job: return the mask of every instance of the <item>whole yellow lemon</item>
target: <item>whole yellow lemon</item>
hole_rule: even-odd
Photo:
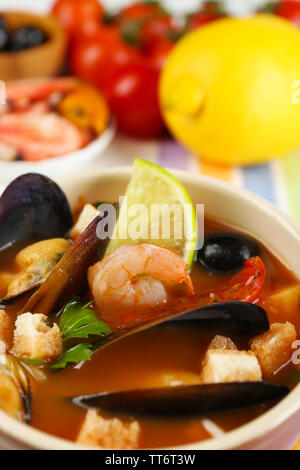
[[[286,20],[270,15],[262,14],[247,18],[228,18],[219,20],[190,33],[180,40],[170,55],[161,76],[160,87],[160,101],[163,114],[170,129],[176,138],[194,152],[216,162],[228,164],[255,164],[286,153],[300,146],[300,31]]]

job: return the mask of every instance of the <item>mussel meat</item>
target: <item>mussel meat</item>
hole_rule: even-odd
[[[20,364],[16,358],[8,354],[0,354],[0,409],[22,422],[29,423],[31,416],[32,405],[31,386],[24,367]]]
[[[37,287],[43,283],[63,255],[71,244],[64,238],[54,238],[56,239],[45,240],[33,244],[25,248],[18,253],[15,259],[16,264],[19,268],[20,272],[12,277],[7,286],[5,297],[0,300],[1,307],[7,306],[12,302],[18,299],[19,297]]]
[[[263,382],[236,382],[232,383],[223,383],[179,386],[162,388],[129,390],[128,391],[108,392],[103,392],[98,394],[75,397],[71,399],[74,405],[86,408],[94,408],[98,410],[105,410],[118,413],[144,414],[157,415],[171,415],[206,414],[214,412],[245,407],[275,399],[283,398],[289,391],[286,387]]]
[[[75,297],[83,294],[88,290],[88,285],[86,273],[89,267],[103,256],[107,245],[108,239],[102,239],[97,236],[97,227],[99,223],[106,215],[101,212],[90,224],[82,234],[78,236],[56,265],[47,278],[35,293],[31,296],[23,309],[23,312],[41,313],[48,315],[55,307],[59,310],[70,300]]]
[[[72,214],[66,196],[56,183],[49,178],[40,174],[30,173],[19,177],[12,182],[5,190],[0,198],[0,253],[19,242],[36,239],[41,240],[58,237],[64,237],[72,226]]]

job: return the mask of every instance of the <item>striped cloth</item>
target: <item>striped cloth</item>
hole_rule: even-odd
[[[117,137],[110,147],[99,160],[99,165],[105,166],[112,165],[131,165],[135,157],[143,158],[166,167],[180,169],[199,173],[215,177],[251,191],[268,200],[290,215],[300,223],[300,149],[281,159],[275,159],[266,164],[253,166],[236,167],[218,166],[202,160],[194,156],[174,140],[168,140],[157,142],[151,142],[136,141],[123,137]]]

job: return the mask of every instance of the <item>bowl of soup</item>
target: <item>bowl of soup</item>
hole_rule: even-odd
[[[133,168],[119,167],[89,171],[62,177],[56,183],[40,175],[22,175],[8,187],[0,199],[2,214],[0,220],[1,286],[0,337],[0,445],[7,449],[85,449],[89,448],[138,449],[289,449],[297,440],[300,394],[298,357],[300,274],[300,261],[296,255],[300,246],[300,229],[292,220],[269,203],[246,191],[211,178],[180,171],[171,172],[184,187],[194,204],[204,204],[204,238],[189,266],[178,254],[154,242],[123,243],[111,252],[99,237],[99,225],[109,204],[122,214],[118,198],[125,193],[133,174]],[[11,215],[12,206],[21,218],[22,234]],[[3,229],[9,224],[15,231],[15,237]],[[20,204],[19,194],[27,195]]]

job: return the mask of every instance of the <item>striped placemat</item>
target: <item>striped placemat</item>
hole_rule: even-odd
[[[165,167],[181,169],[215,177],[251,191],[270,201],[289,214],[300,223],[300,149],[281,159],[275,159],[268,163],[261,165],[238,167],[219,166],[197,158],[174,140],[154,141],[138,141],[118,136],[99,161],[99,165],[105,166],[112,165],[131,165],[135,157],[147,159]]]

